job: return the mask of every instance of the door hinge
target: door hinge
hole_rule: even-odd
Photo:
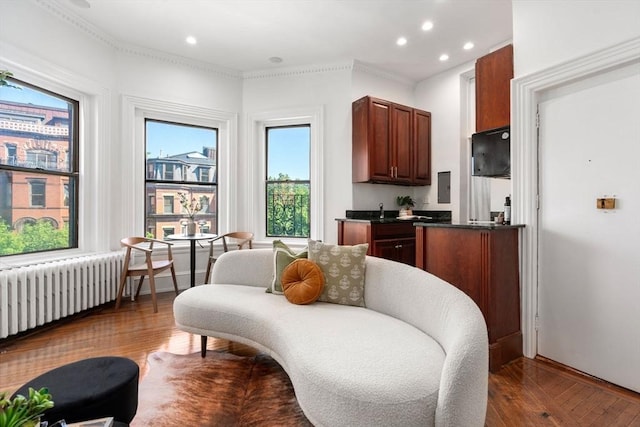
[[[535,330],[538,331],[539,329],[540,324],[539,321],[539,317],[537,314],[535,317],[534,324]]]
[[[540,208],[540,198],[539,194],[536,194],[536,209],[539,210]]]

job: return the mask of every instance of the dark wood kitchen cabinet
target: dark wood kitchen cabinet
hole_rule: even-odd
[[[428,224],[416,227],[416,266],[441,278],[462,290],[474,300],[483,314],[488,327],[489,347],[489,369],[493,372],[498,371],[503,364],[522,356],[522,335],[520,327],[520,307],[518,245],[519,226],[432,226]]]
[[[369,248],[367,254],[378,257],[396,261],[415,266],[416,246],[415,230],[413,226],[413,221],[379,222],[361,220],[357,221],[349,220],[338,220],[338,245],[352,245],[364,243],[369,243]]]
[[[430,185],[430,158],[431,114],[427,112],[384,100],[366,96],[352,103],[352,136],[353,182],[367,182],[406,185]]]
[[[510,83],[513,78],[513,45],[510,44],[478,59],[475,66],[476,110],[476,132],[480,132],[510,125]]]

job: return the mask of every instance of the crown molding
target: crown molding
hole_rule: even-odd
[[[93,39],[118,53],[146,58],[176,65],[186,66],[191,68],[213,73],[226,78],[238,79],[242,77],[241,72],[231,69],[201,61],[192,60],[181,56],[142,47],[125,43],[118,39],[110,36],[100,29],[94,26],[62,5],[60,0],[32,0],[39,6],[59,19],[69,24],[88,35]]]
[[[116,48],[117,52],[122,54],[141,57],[175,65],[183,66],[215,74],[221,77],[235,79],[241,79],[243,74],[239,71],[202,61],[194,60],[181,56],[133,45],[120,44]]]
[[[252,79],[299,76],[300,75],[331,72],[348,71],[353,71],[353,62],[341,62],[343,63],[325,64],[319,64],[291,67],[283,67],[271,69],[266,69],[246,72],[242,73],[243,78],[248,80]]]
[[[108,35],[98,28],[89,23],[60,4],[59,0],[33,0],[35,4],[36,4],[59,19],[79,29],[90,36],[95,40],[113,49],[118,49],[118,41],[114,38]]]
[[[366,73],[374,76],[383,78],[388,80],[392,80],[407,86],[411,87],[415,86],[417,82],[411,79],[404,77],[398,75],[372,66],[364,63],[354,59],[353,64],[353,71],[357,71]]]

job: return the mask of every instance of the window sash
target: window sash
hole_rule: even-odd
[[[4,91],[0,94],[0,103],[7,112],[0,121],[0,192],[5,195],[0,202],[0,215],[4,220],[0,233],[7,233],[11,242],[4,248],[0,248],[0,256],[29,254],[39,252],[78,248],[79,128],[79,101],[61,95],[16,79],[9,79],[11,84],[22,87],[21,95],[28,96],[32,93],[46,100],[32,104],[21,100],[12,101],[12,92]]]
[[[162,238],[169,234],[166,230],[182,230],[181,221],[191,216],[201,224],[201,228],[215,233],[217,229],[217,202],[218,198],[217,173],[217,155],[219,139],[219,130],[213,127],[194,125],[184,122],[179,123],[145,118],[146,172],[145,186],[148,203],[145,204],[145,231],[152,234],[162,234]],[[204,137],[207,145],[194,149],[194,144],[186,144],[187,148],[179,141],[172,145],[170,141],[160,148],[160,152],[150,153],[157,150],[158,143],[149,148],[153,137],[148,134],[153,130],[148,126],[159,123],[157,129],[180,132],[180,128],[186,128],[185,132],[194,131]],[[193,197],[203,207],[192,215],[181,205],[178,195],[183,193],[190,201]],[[170,208],[167,201],[163,201],[162,211],[152,204],[169,190],[175,198]],[[170,154],[165,151],[174,149],[177,154]],[[161,126],[168,125],[167,129]]]

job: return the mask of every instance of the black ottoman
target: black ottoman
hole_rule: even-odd
[[[28,391],[30,387],[37,390],[43,387],[48,388],[55,406],[45,412],[42,421],[48,421],[50,425],[55,422],[62,419],[70,423],[106,417],[114,417],[114,421],[121,425],[128,425],[136,414],[138,403],[138,388],[139,368],[137,364],[130,359],[119,357],[98,357],[79,361],[56,368],[37,377],[28,382],[15,392],[14,396],[18,394],[28,397]]]

